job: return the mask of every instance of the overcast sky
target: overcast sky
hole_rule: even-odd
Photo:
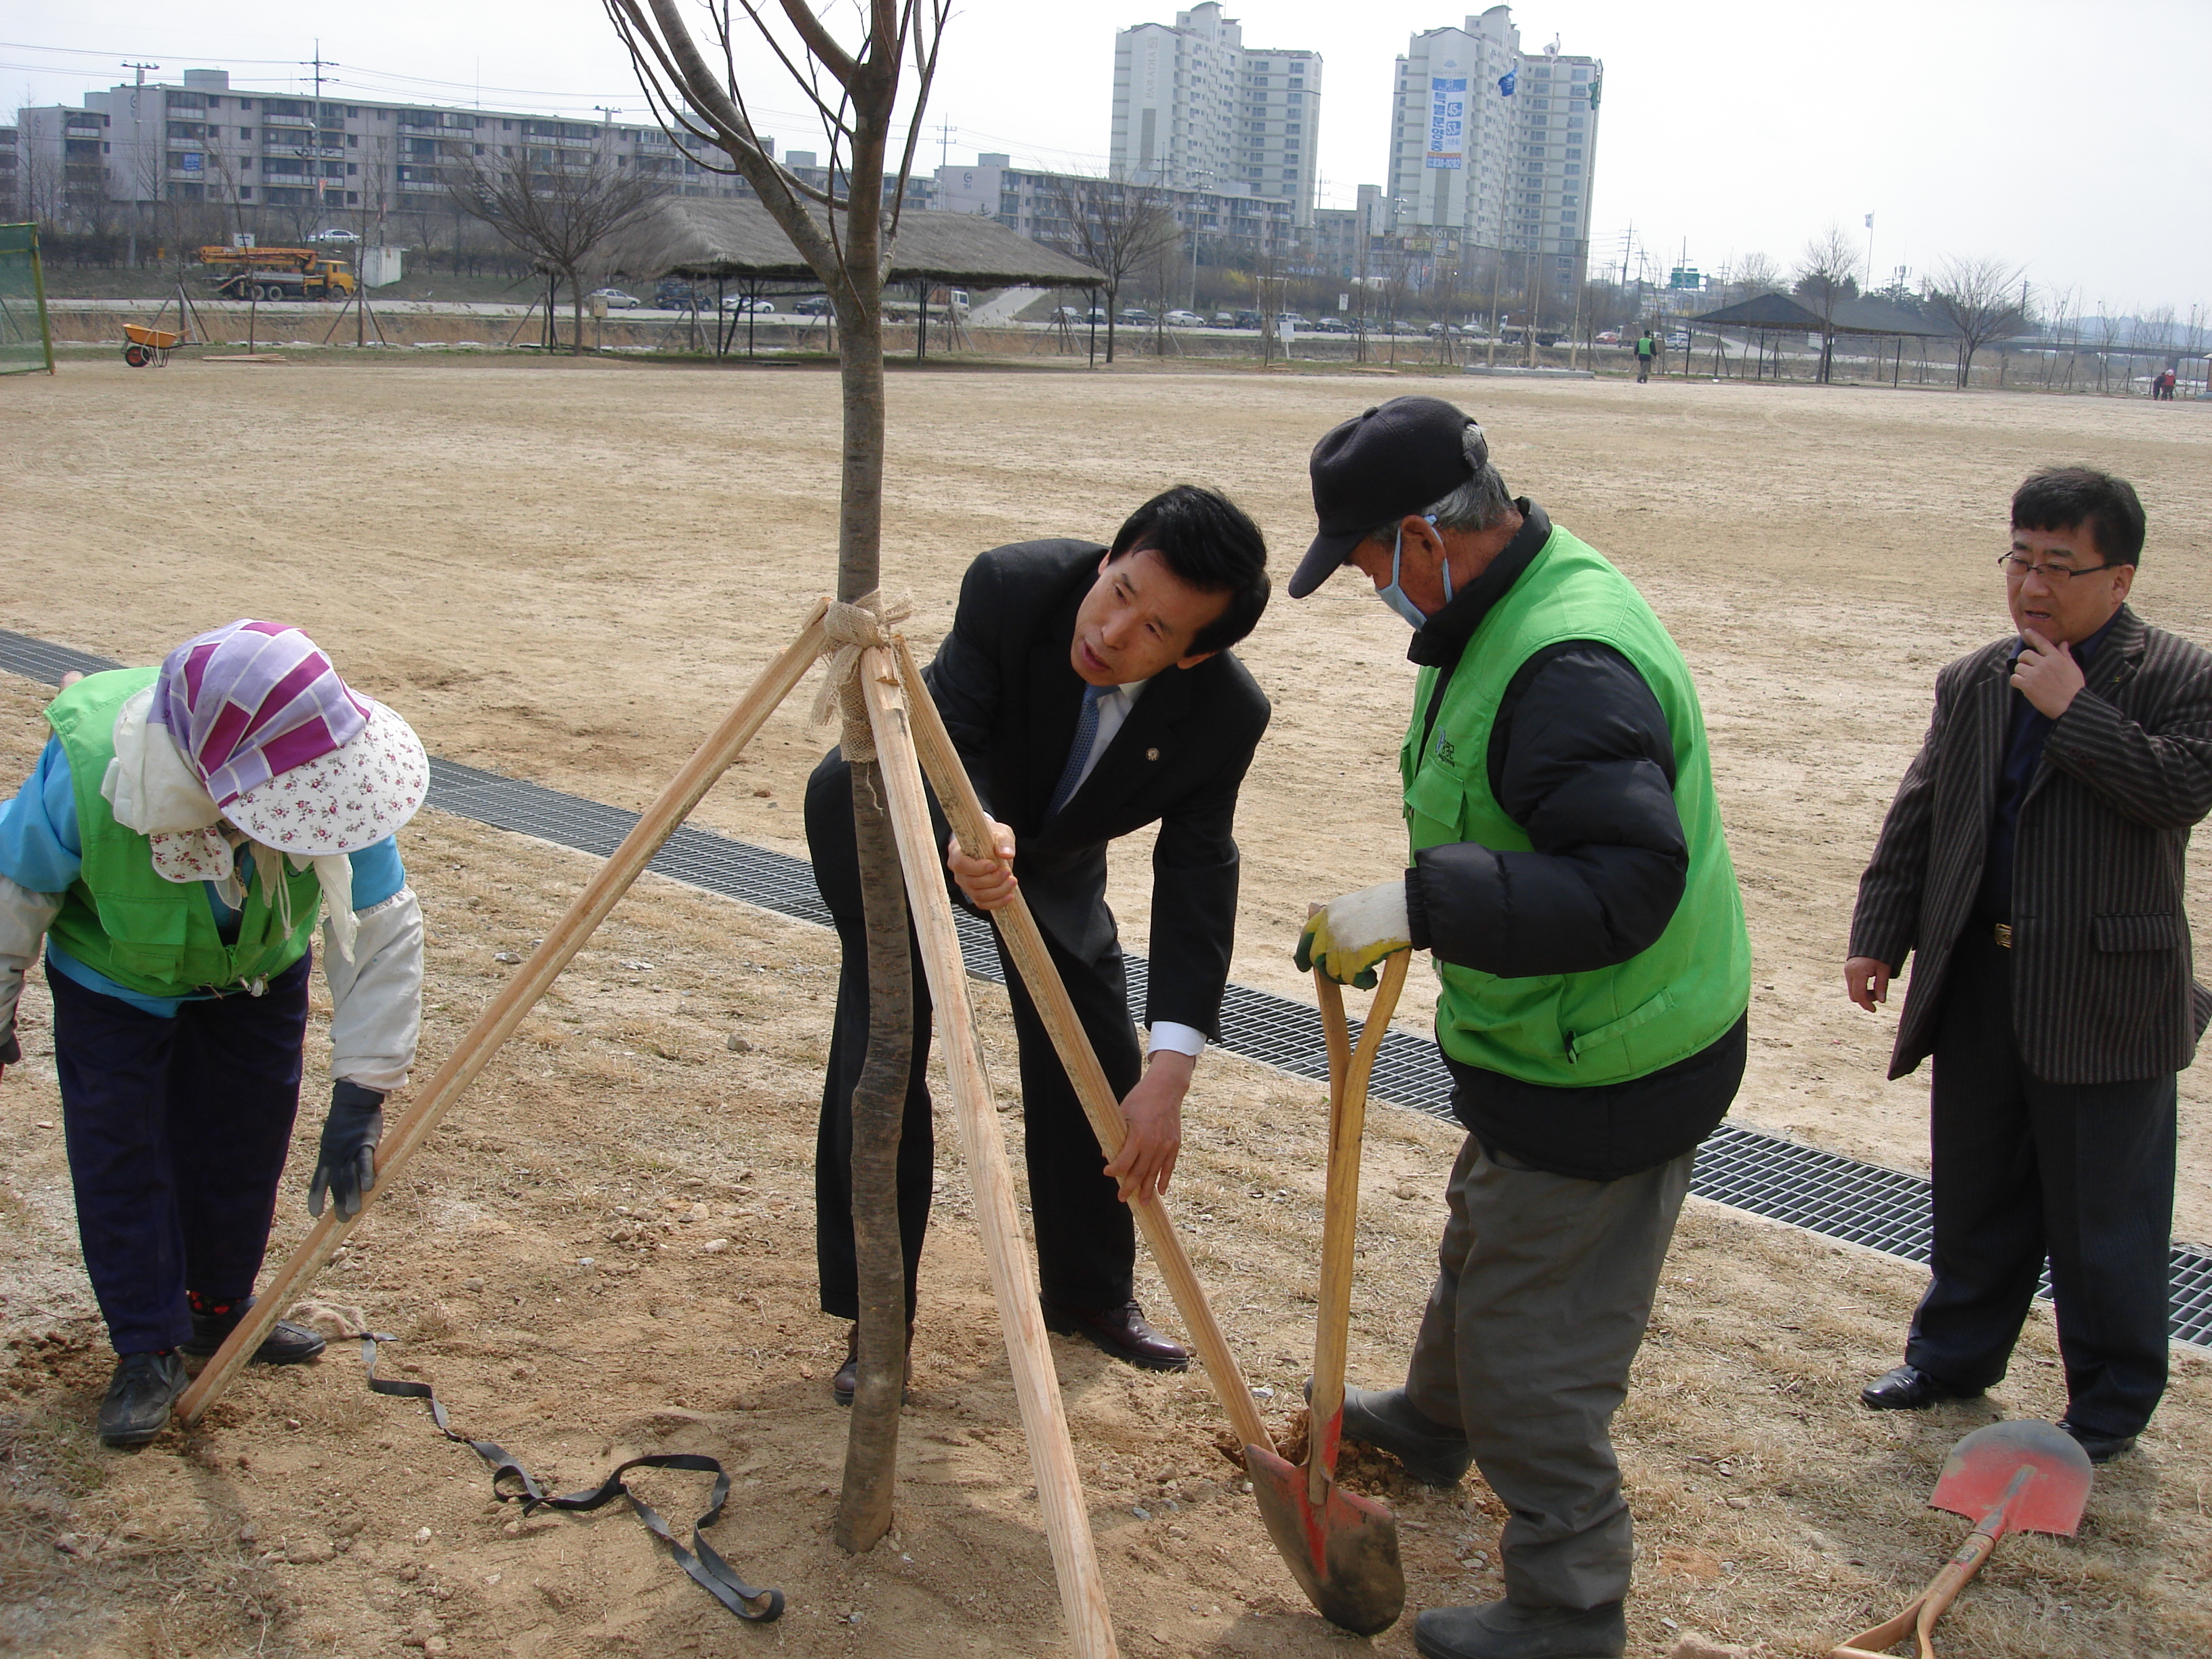
[[[1681,256],[1711,271],[1756,250],[1790,265],[1812,235],[1840,224],[1863,249],[1869,211],[1877,280],[1903,264],[1917,276],[1948,255],[1996,256],[2022,264],[2039,295],[2074,289],[2088,310],[2212,305],[2212,144],[2207,137],[2212,3],[2197,0],[1867,0],[1853,7],[1735,0],[1668,7],[1642,0],[1536,0],[1513,9],[1527,50],[1559,37],[1563,51],[1601,57],[1607,69],[1594,193],[1592,264],[1616,268],[1630,228],[1658,269]],[[109,0],[79,9],[37,0],[0,0],[0,83],[8,102],[76,102],[83,92],[128,79],[123,60],[152,61],[172,82],[186,66],[229,67],[236,85],[290,88],[319,41],[337,82],[356,96],[475,103],[589,114],[599,104],[642,119],[642,98],[599,6],[589,0],[383,0],[350,14],[207,0],[191,7]],[[1174,4],[1108,6],[964,0],[949,33],[923,155],[964,161],[988,149],[1031,164],[1101,169],[1107,157],[1115,30],[1174,16]],[[1393,63],[1413,30],[1456,23],[1466,14],[1418,0],[1257,0],[1231,8],[1252,46],[1316,48],[1327,64],[1321,131],[1322,204],[1349,205],[1358,183],[1383,181]],[[763,125],[788,148],[820,148],[791,93],[766,69],[756,77]]]

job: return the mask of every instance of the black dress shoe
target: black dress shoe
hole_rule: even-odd
[[[1085,1337],[1109,1355],[1142,1369],[1161,1371],[1183,1371],[1190,1365],[1189,1350],[1155,1330],[1145,1319],[1140,1305],[1134,1299],[1120,1307],[1093,1310],[1069,1308],[1048,1299],[1040,1299],[1046,1328],[1055,1334]]]
[[[1346,1386],[1341,1430],[1345,1439],[1388,1453],[1398,1459],[1411,1476],[1425,1484],[1441,1488],[1457,1487],[1474,1458],[1462,1434],[1428,1419],[1411,1405],[1403,1389],[1375,1391],[1349,1385]],[[1312,1386],[1310,1379],[1304,1388],[1310,1402]]]
[[[2103,1465],[2133,1449],[2138,1437],[2135,1435],[2116,1436],[2102,1435],[2062,1419],[2057,1425],[2077,1442],[2093,1465]]]
[[[1871,1410],[1922,1409],[1943,1400],[1973,1397],[1984,1392],[1981,1388],[1962,1389],[1950,1385],[1909,1364],[1894,1368],[1863,1387],[1860,1395],[1863,1404]]]
[[[859,1352],[858,1326],[855,1322],[849,1330],[847,1358],[832,1378],[833,1398],[838,1406],[850,1407],[856,1392]],[[914,1334],[913,1325],[909,1323],[907,1329],[907,1363],[905,1382],[911,1382],[911,1349]],[[910,1389],[902,1392],[902,1403],[910,1403]]]
[[[251,1363],[270,1364],[300,1364],[314,1359],[326,1346],[325,1338],[310,1328],[279,1320],[251,1357]],[[248,1297],[219,1312],[191,1314],[192,1336],[179,1347],[179,1352],[198,1360],[210,1358],[254,1304],[255,1297]]]
[[[1415,1625],[1415,1649],[1425,1659],[1618,1659],[1626,1650],[1623,1604],[1619,1601],[1585,1610],[1555,1607],[1533,1608],[1503,1600],[1475,1607],[1430,1608],[1419,1614]]]
[[[188,1384],[182,1358],[174,1352],[128,1353],[118,1359],[99,1412],[98,1432],[102,1443],[113,1447],[137,1447],[152,1441],[167,1425],[173,1403]]]

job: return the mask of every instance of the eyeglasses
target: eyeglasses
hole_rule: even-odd
[[[2063,586],[2069,579],[2113,568],[2108,563],[2092,567],[2075,568],[2051,562],[2038,563],[2014,553],[2001,554],[1996,562],[2005,572],[2008,580],[2025,580],[2031,574],[2041,575],[2053,586]]]

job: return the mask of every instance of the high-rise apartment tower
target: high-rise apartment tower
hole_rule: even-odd
[[[1555,46],[1534,53],[1523,52],[1509,7],[1499,4],[1463,23],[1416,33],[1398,61],[1389,179],[1398,229],[1450,227],[1476,247],[1537,257],[1547,286],[1579,283],[1587,272],[1590,191],[1595,171],[1602,62],[1594,58],[1561,54]]]
[[[1116,34],[1111,164],[1115,177],[1179,191],[1218,191],[1288,200],[1297,228],[1310,226],[1315,196],[1322,66],[1319,53],[1303,50],[1265,50],[1243,46],[1240,25],[1212,0],[1177,15],[1174,26],[1146,22]]]

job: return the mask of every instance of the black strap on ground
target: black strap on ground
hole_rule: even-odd
[[[434,1425],[449,1439],[469,1446],[492,1470],[495,1498],[522,1504],[526,1515],[539,1508],[575,1511],[593,1511],[618,1497],[624,1498],[647,1529],[665,1544],[684,1571],[729,1611],[745,1620],[766,1623],[780,1618],[786,1602],[780,1589],[758,1589],[748,1585],[702,1535],[720,1519],[730,1492],[730,1478],[718,1460],[702,1454],[660,1454],[632,1458],[614,1469],[599,1486],[563,1495],[549,1495],[514,1456],[495,1443],[469,1438],[451,1428],[444,1408],[428,1383],[382,1379],[375,1376],[380,1343],[396,1340],[385,1333],[351,1333],[360,1340],[369,1390],[383,1395],[424,1401]],[[637,1468],[711,1473],[714,1477],[709,1507],[694,1523],[690,1548],[680,1542],[661,1515],[628,1487],[623,1476]]]

